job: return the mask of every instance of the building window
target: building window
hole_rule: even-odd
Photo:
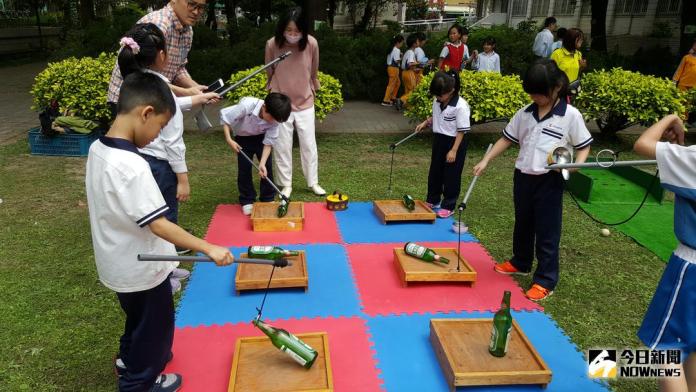
[[[515,16],[520,17],[518,16],[526,17],[527,8],[528,0],[513,0],[512,15],[513,16]]]
[[[501,0],[499,3],[499,10],[498,12],[504,13],[508,12],[508,0]]]
[[[644,15],[647,10],[648,0],[617,0],[615,4],[615,15]]]
[[[532,0],[532,6],[531,15],[532,17],[547,16],[549,7],[549,0]]]
[[[577,0],[556,0],[555,3],[554,14],[562,16],[570,16],[574,15],[576,7]]]
[[[662,16],[679,15],[681,7],[681,0],[658,0],[657,9],[656,14]]]

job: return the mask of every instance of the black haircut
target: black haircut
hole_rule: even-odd
[[[460,81],[458,72],[455,70],[450,70],[446,71],[438,71],[434,76],[430,85],[429,93],[434,96],[440,96],[454,90],[453,95],[458,95],[460,88]]]
[[[277,122],[281,123],[287,121],[290,115],[291,111],[291,102],[288,96],[284,94],[275,92],[271,92],[265,97],[264,102],[266,112],[270,114]]]
[[[523,88],[526,93],[531,94],[540,94],[552,98],[553,90],[559,87],[558,98],[564,98],[567,94],[569,81],[566,74],[560,70],[554,61],[549,59],[539,59],[530,66],[525,73],[523,80]]]
[[[576,28],[569,28],[565,33],[563,37],[562,44],[563,47],[570,52],[575,52],[576,48],[576,43],[577,39],[582,38],[584,39],[584,33],[580,29]]]
[[[397,34],[390,39],[390,44],[387,54],[390,54],[396,44],[404,41],[404,39],[403,35],[399,34]]]
[[[279,20],[276,26],[275,37],[275,44],[281,49],[286,42],[284,35],[285,30],[290,22],[294,22],[301,33],[302,37],[298,43],[299,49],[301,52],[306,48],[308,41],[309,22],[303,12],[301,7],[294,7],[289,9],[285,15],[281,18]]]
[[[147,72],[134,72],[126,76],[121,86],[116,110],[118,114],[125,114],[140,106],[152,106],[156,114],[168,113],[172,115],[176,112],[176,104],[171,91],[167,84],[160,76]]]
[[[423,41],[427,40],[427,37],[425,33],[423,32],[415,32],[417,39]]]
[[[556,35],[559,40],[562,40],[565,35],[567,31],[567,29],[563,27],[561,27],[556,30]]]
[[[406,41],[407,47],[410,48],[418,41],[418,37],[417,33],[413,33],[409,35]]]
[[[495,47],[496,43],[496,41],[494,37],[488,36],[483,41],[483,45],[487,45],[485,44],[491,45]]]
[[[143,70],[154,64],[157,54],[161,51],[166,51],[166,44],[164,36],[162,32],[155,24],[149,23],[137,24],[124,35],[131,38],[137,43],[140,48],[137,54],[128,46],[122,47],[118,55],[118,65],[122,76],[124,77],[134,72]]]
[[[544,21],[544,27],[548,27],[552,24],[557,23],[557,19],[555,17],[551,16],[549,17],[547,17]]]

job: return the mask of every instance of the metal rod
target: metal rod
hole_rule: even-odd
[[[289,200],[268,177],[264,177],[275,190],[279,195],[282,200],[289,204]],[[258,165],[254,163],[252,159],[243,152],[240,146],[240,149],[239,154],[243,156],[249,163],[259,171],[260,171],[260,169]]]
[[[215,262],[209,257],[204,255],[190,256],[166,255],[140,254],[137,257],[139,261],[168,261],[191,262]],[[275,266],[279,267],[292,266],[292,262],[286,259],[272,260],[249,258],[235,258],[234,263],[245,264],[258,264]]]
[[[421,131],[414,131],[414,132],[397,142],[390,145],[390,149],[394,150],[397,147],[401,144],[413,137]]]
[[[388,191],[390,196],[391,196],[392,188],[392,179],[393,171],[394,157],[395,149],[393,148],[391,148],[391,158],[390,169],[389,180]]]
[[[552,164],[545,167],[545,169],[549,170],[560,169],[583,168],[588,169],[607,169],[613,167],[636,166],[640,166],[657,165],[657,160],[634,160],[632,161],[620,161],[592,162],[576,163],[556,164]]]
[[[460,210],[466,208],[466,205],[470,196],[479,176],[474,176],[470,185],[461,204],[460,205]],[[484,156],[489,153],[493,146],[492,142],[488,147]]]
[[[237,88],[245,82],[255,76],[259,73],[264,71],[268,68],[285,59],[293,53],[290,50],[285,53],[280,55],[280,56],[266,64],[261,68],[253,72],[237,82],[221,91],[219,94],[221,97],[233,90]]]

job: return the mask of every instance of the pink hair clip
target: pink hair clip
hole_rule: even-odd
[[[122,37],[120,41],[120,47],[122,48],[126,46],[127,46],[131,49],[134,54],[138,54],[140,50],[140,47],[137,42],[130,37]]]

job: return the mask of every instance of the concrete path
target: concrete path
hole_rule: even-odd
[[[2,80],[2,86],[0,89],[0,145],[11,143],[23,137],[27,138],[27,131],[31,128],[39,125],[38,113],[30,109],[32,102],[32,98],[29,92],[34,81],[34,77],[46,67],[46,63],[42,62],[10,67],[0,67],[0,80]]]

